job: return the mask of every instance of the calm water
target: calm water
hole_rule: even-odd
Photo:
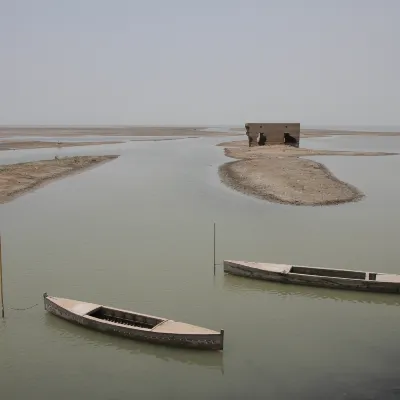
[[[341,178],[359,186],[368,196],[359,203],[327,207],[295,207],[272,204],[237,193],[219,183],[217,166],[226,160],[221,148],[213,145],[226,139],[201,138],[159,142],[138,142],[82,148],[29,150],[18,152],[2,152],[0,162],[15,162],[73,154],[122,154],[118,159],[77,175],[56,181],[0,207],[7,320],[0,324],[0,389],[5,399],[47,398],[72,399],[236,399],[245,398],[290,399],[400,399],[400,372],[398,339],[400,330],[400,296],[354,293],[259,282],[223,275],[220,266],[213,278],[212,223],[217,222],[217,258],[290,263],[399,273],[400,186],[397,174],[400,167],[400,157],[318,157]],[[105,304],[183,321],[215,329],[225,328],[225,348],[222,354],[172,349],[111,337],[76,326],[45,313],[41,296],[46,290],[49,294]],[[327,148],[366,147],[371,139],[356,137],[352,146],[346,140],[311,142],[303,140],[303,146],[320,144]],[[400,152],[400,139],[380,137],[370,147]],[[35,308],[18,312],[9,308],[25,308],[37,303]]]

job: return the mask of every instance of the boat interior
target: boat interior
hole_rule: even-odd
[[[338,270],[334,270],[318,268],[301,267],[297,266],[292,266],[289,272],[291,273],[309,275],[322,276],[331,277],[366,280],[366,273],[362,272],[354,271]],[[371,278],[370,278],[372,280],[376,280]]]
[[[88,315],[99,320],[107,321],[121,324],[129,326],[138,327],[148,329],[153,329],[157,325],[165,320],[152,317],[114,309],[112,309],[105,307],[100,307],[92,312],[87,314]]]

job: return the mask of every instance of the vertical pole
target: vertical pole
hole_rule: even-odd
[[[2,269],[2,261],[1,244],[1,235],[0,238],[0,285],[1,297],[2,315],[3,320],[5,318],[4,305],[3,290],[3,286]]]
[[[214,263],[214,275],[215,277],[216,269],[216,225],[214,221],[213,243],[213,247]]]

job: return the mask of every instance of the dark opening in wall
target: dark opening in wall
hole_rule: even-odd
[[[284,143],[287,144],[298,144],[298,142],[296,138],[291,135],[289,134],[291,133],[284,133]]]

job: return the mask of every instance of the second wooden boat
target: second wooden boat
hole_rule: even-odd
[[[99,331],[126,337],[133,339],[172,346],[177,346],[211,350],[223,350],[224,333],[223,329],[219,332],[196,326],[163,318],[138,313],[91,303],[56,297],[48,296],[46,292],[43,296],[45,309],[50,313],[74,323]]]
[[[238,261],[224,260],[224,271],[231,274],[241,276],[257,279],[291,284],[295,284],[340,289],[390,293],[400,294],[400,275],[387,273],[370,272],[341,269],[333,269],[314,267],[279,264]]]

